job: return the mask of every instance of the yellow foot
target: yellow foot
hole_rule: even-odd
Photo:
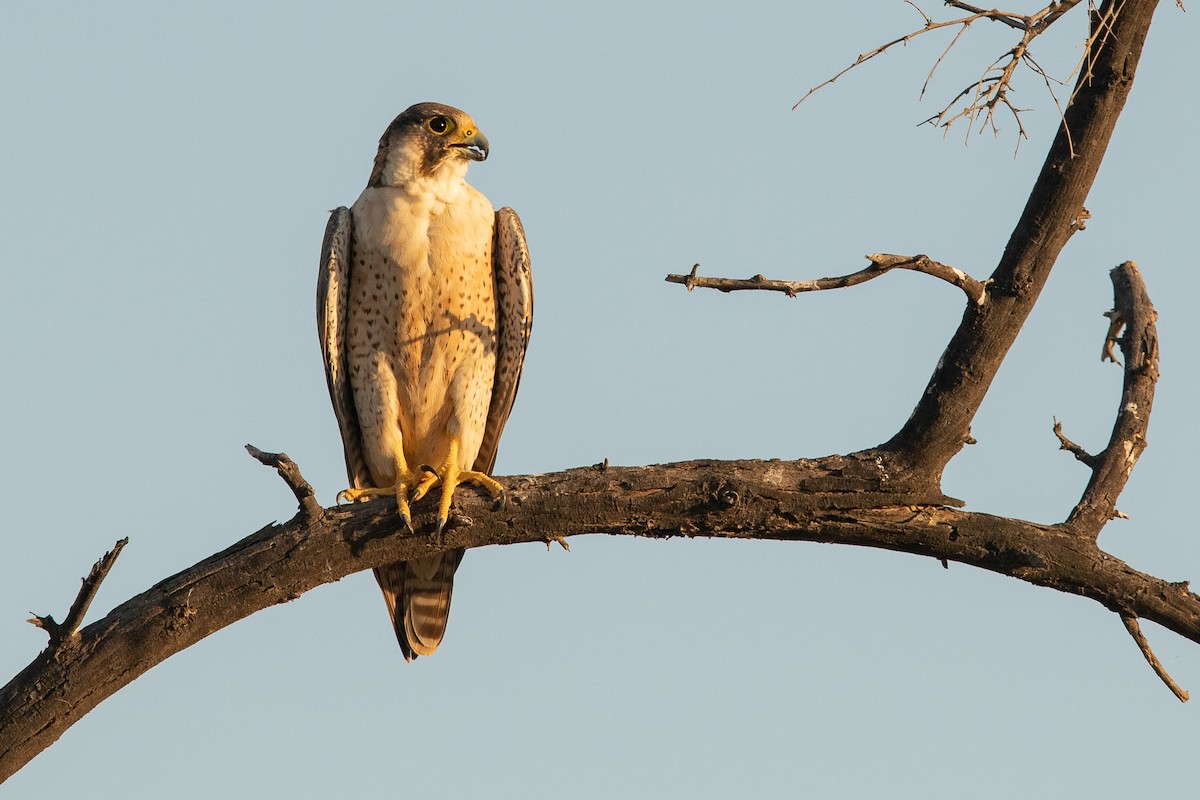
[[[435,486],[440,484],[441,490],[436,531],[440,534],[447,521],[454,491],[460,484],[473,483],[483,487],[491,497],[502,505],[505,498],[505,490],[501,484],[484,473],[471,470],[462,470],[458,464],[459,443],[456,437],[451,439],[449,452],[440,469],[436,470],[428,466],[423,466],[424,475],[414,491],[412,499],[414,503]]]
[[[420,484],[422,477],[408,470],[402,455],[397,458],[396,471],[398,477],[395,485],[384,487],[347,488],[337,495],[337,502],[353,502],[361,500],[370,500],[390,496],[395,496],[400,517],[407,532],[412,533],[411,514],[408,496],[411,488]]]

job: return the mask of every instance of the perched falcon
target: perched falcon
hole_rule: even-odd
[[[350,486],[338,499],[358,500],[394,495],[405,526],[411,531],[410,504],[435,489],[439,497],[437,531],[446,523],[455,487],[462,483],[478,483],[495,498],[503,498],[503,487],[491,477],[500,437],[515,398],[532,322],[532,285],[525,235],[517,214],[507,207],[495,212],[487,199],[464,180],[469,163],[486,159],[489,144],[471,117],[456,108],[422,102],[401,113],[384,131],[367,186],[352,207],[333,210],[324,236],[318,281],[317,315],[328,386],[342,437]],[[388,565],[375,569],[405,660],[435,652],[443,637],[450,607],[454,573],[464,553],[461,549],[430,557]]]

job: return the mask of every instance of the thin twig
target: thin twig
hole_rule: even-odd
[[[697,276],[699,264],[694,265],[689,275],[668,274],[665,281],[684,285],[690,291],[698,287],[716,289],[723,292],[746,290],[777,291],[794,298],[798,293],[851,287],[883,275],[893,269],[906,269],[934,276],[963,290],[970,302],[980,306],[987,301],[986,285],[954,267],[937,262],[923,254],[908,256],[878,253],[865,256],[872,263],[869,267],[851,274],[806,281],[788,281],[768,279],[759,274],[747,279],[715,278]]]
[[[1065,122],[1065,110],[1051,84],[1053,82],[1063,86],[1064,82],[1051,77],[1039,63],[1033,58],[1032,54],[1027,52],[1024,57],[1026,62],[1043,80],[1044,84],[1054,103],[1059,114],[1061,127],[1066,133],[1071,156],[1075,155],[1074,143],[1071,137],[1071,133]],[[1084,226],[1080,224],[1077,229],[1082,230]]]
[[[1053,432],[1060,442],[1060,450],[1064,450],[1073,454],[1077,460],[1094,469],[1097,463],[1097,457],[1088,453],[1080,446],[1068,439],[1063,433],[1063,425],[1057,418],[1053,418]]]
[[[63,623],[57,623],[51,615],[31,617],[28,622],[48,632],[52,649],[75,637],[86,613],[95,597],[100,585],[111,569],[123,548],[129,541],[127,537],[117,541],[112,550],[107,552],[94,564],[86,577],[82,579],[82,585]]]
[[[923,99],[927,90],[929,84],[932,80],[936,71],[942,62],[969,28],[969,24],[964,24],[956,33],[953,38],[935,62],[928,73],[918,98],[919,100]]]
[[[1152,650],[1146,638],[1142,632],[1137,617],[1127,613],[1121,613],[1120,617],[1130,635],[1138,646],[1146,660],[1159,677],[1181,702],[1187,702],[1189,698],[1189,693],[1176,683],[1167,672]]]
[[[905,43],[923,34],[943,28],[958,25],[966,26],[979,19],[985,18],[988,14],[975,14],[969,17],[939,22],[932,22],[924,12],[919,10],[925,20],[925,24],[920,28],[876,47],[859,55],[854,62],[830,78],[810,88],[801,99],[792,106],[793,111],[806,101],[809,96],[828,85],[832,84],[845,74],[864,63],[886,52],[896,45]]]
[[[1113,11],[1106,16],[1102,16],[1089,0],[1089,36],[1085,41],[1080,59],[1066,81],[1079,74],[1073,93],[1068,101],[1068,105],[1073,102],[1077,93],[1090,82],[1094,74],[1093,69],[1096,57],[1111,35],[1116,18],[1121,13],[1124,3],[1117,5]]]
[[[261,463],[274,468],[291,490],[299,503],[299,511],[307,519],[319,518],[324,512],[322,506],[317,502],[313,488],[302,475],[297,465],[284,453],[275,453],[265,452],[248,443],[245,447],[249,454]]]
[[[1023,30],[1029,18],[1027,16],[1009,12],[1004,12],[993,9],[989,10],[956,0],[944,0],[945,5],[965,11],[981,17],[985,17],[1006,24],[1011,27],[1019,30]]]
[[[957,94],[938,113],[921,122],[946,129],[958,120],[967,120],[968,141],[978,119],[980,132],[989,127],[999,134],[995,111],[1003,107],[1011,114],[1018,127],[1017,143],[1029,137],[1020,116],[1026,109],[1017,107],[1009,96],[1012,81],[1018,68],[1023,65],[1041,76],[1062,117],[1062,107],[1050,84],[1052,80],[1029,54],[1030,44],[1083,0],[1054,0],[1033,14],[1024,14],[996,9],[987,9],[959,0],[945,0],[945,5],[968,14],[954,19],[935,21],[912,0],[903,0],[921,15],[922,26],[860,54],[852,63],[828,79],[810,88],[792,108],[797,108],[815,92],[835,82],[848,72],[899,45],[905,44],[919,36],[946,28],[957,28],[952,39],[932,65],[919,95],[923,98],[935,73],[972,24],[980,20],[998,22],[1022,33],[1020,39],[1005,53],[991,62],[974,81]],[[1089,38],[1081,64],[1085,62],[1098,34],[1094,33]],[[965,106],[953,111],[965,97]]]

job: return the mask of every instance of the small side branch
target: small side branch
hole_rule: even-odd
[[[1153,652],[1147,640],[1141,630],[1136,616],[1128,613],[1121,613],[1120,615],[1125,627],[1141,651],[1147,662],[1164,683],[1175,695],[1182,702],[1187,702],[1190,696],[1188,692],[1176,683],[1168,673]]]
[[[107,552],[94,564],[86,577],[82,579],[82,586],[63,623],[56,622],[51,615],[33,617],[27,621],[46,631],[49,636],[51,649],[56,649],[66,641],[76,636],[80,625],[101,584],[111,569],[124,546],[129,542],[127,537],[117,541],[112,550]]]
[[[908,256],[876,253],[865,256],[872,263],[867,268],[847,275],[806,281],[788,281],[768,279],[759,274],[747,279],[715,278],[698,276],[699,264],[694,265],[689,275],[668,274],[665,281],[684,285],[690,291],[698,287],[716,289],[723,292],[746,290],[780,291],[794,298],[798,293],[851,287],[876,278],[893,269],[906,269],[934,276],[960,288],[974,305],[983,305],[987,298],[986,284],[976,280],[959,269],[940,263],[923,254]]]
[[[1156,325],[1157,314],[1150,301],[1136,263],[1128,260],[1110,272],[1114,290],[1114,309],[1106,314],[1111,322],[1106,336],[1105,357],[1114,359],[1111,346],[1118,344],[1122,352],[1125,372],[1120,405],[1108,445],[1101,454],[1080,460],[1092,467],[1093,475],[1079,502],[1064,525],[1083,535],[1095,538],[1108,520],[1121,516],[1114,506],[1136,462],[1147,445],[1147,431],[1159,369],[1159,358]],[[1056,425],[1060,441],[1066,441]]]
[[[291,490],[298,501],[300,514],[306,519],[315,519],[324,514],[323,509],[316,499],[313,488],[302,475],[297,465],[284,453],[272,453],[263,451],[252,445],[248,444],[244,446],[251,456],[266,466],[273,467]]]
[[[1074,455],[1077,460],[1094,469],[1098,462],[1097,457],[1088,453],[1080,446],[1068,439],[1063,433],[1063,427],[1062,422],[1054,418],[1053,431],[1055,435],[1060,441],[1060,450],[1064,450],[1069,452]]]

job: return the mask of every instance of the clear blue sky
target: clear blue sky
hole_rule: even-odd
[[[519,210],[533,251],[538,310],[525,376],[497,465],[498,474],[541,472],[594,463],[643,464],[703,457],[802,457],[854,450],[883,441],[905,420],[961,313],[961,293],[922,275],[895,274],[851,290],[799,297],[686,292],[662,279],[699,261],[705,274],[807,278],[858,270],[866,252],[927,253],[983,278],[994,266],[1058,121],[1052,102],[1030,76],[1016,85],[1031,136],[1014,158],[1014,125],[1002,117],[999,139],[916,127],[1006,46],[1007,33],[980,25],[965,38],[919,104],[920,83],[947,39],[912,43],[851,74],[791,112],[797,98],[866,49],[920,22],[908,5],[888,3],[402,3],[6,4],[0,35],[0,220],[5,309],[0,316],[0,497],[5,505],[0,570],[0,681],[22,669],[46,642],[26,612],[63,614],[89,565],[120,536],[131,537],[90,618],[293,510],[291,494],[241,446],[288,451],[329,504],[346,480],[314,331],[315,266],[328,209],[353,201],[366,181],[380,131],[411,102],[436,99],[468,110],[491,140],[492,156],[469,177],[494,203]],[[449,634],[437,656],[404,665],[371,576],[361,573],[238,623],[161,665],[104,703],[0,790],[7,798],[636,797],[1104,797],[1194,794],[1200,708],[1179,704],[1151,672],[1117,618],[1094,603],[963,567],[887,552],[805,544],[650,540],[574,538],[570,554],[533,545],[470,552],[459,573]],[[1094,218],[1071,243],[975,423],[977,440],[948,470],[945,489],[976,509],[1053,523],[1067,514],[1088,477],[1050,434],[1053,415],[1088,449],[1104,446],[1119,395],[1120,369],[1099,363],[1113,265],[1136,258],[1160,313],[1162,378],[1147,450],[1101,543],[1136,567],[1175,581],[1200,577],[1200,539],[1192,528],[1200,349],[1193,229],[1200,172],[1191,139],[1200,115],[1185,93],[1194,76],[1194,16],[1163,0],[1133,94],[1088,204]],[[1146,624],[1159,657],[1182,685],[1200,693],[1200,647]],[[1035,54],[1065,78],[1085,31],[1078,9]]]

